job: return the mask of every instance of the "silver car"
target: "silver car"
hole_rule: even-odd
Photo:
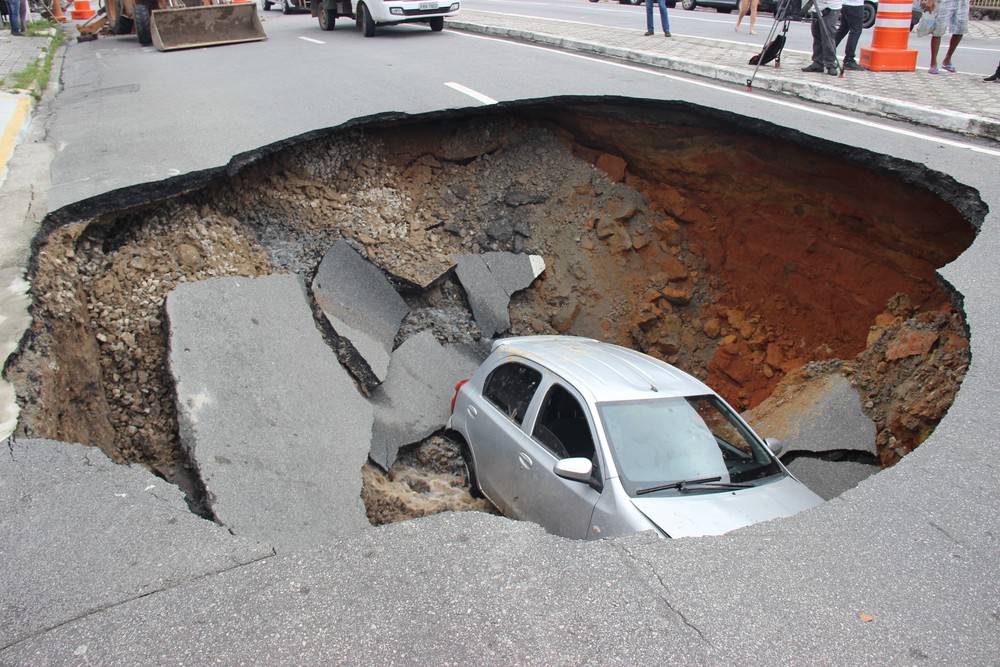
[[[471,378],[457,385],[449,425],[454,437],[461,438],[472,485],[508,517],[536,522],[554,534],[577,539],[596,539],[651,529],[666,537],[717,535],[761,521],[788,516],[821,503],[822,499],[791,476],[764,442],[714,391],[693,377],[665,363],[635,351],[589,339],[565,336],[532,336],[494,341],[491,354]]]

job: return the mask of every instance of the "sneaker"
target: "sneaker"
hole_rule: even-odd
[[[858,71],[866,71],[866,69],[854,61],[846,61],[842,64],[845,70]]]
[[[824,70],[823,66],[819,64],[814,62],[807,66],[802,68],[802,72],[823,72]]]
[[[654,35],[654,31],[650,30],[649,30],[644,33],[644,36],[650,36]]]
[[[672,36],[670,32],[668,31],[664,33],[664,37],[669,38],[673,37]]]

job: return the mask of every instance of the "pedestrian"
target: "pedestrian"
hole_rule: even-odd
[[[988,77],[984,78],[984,81],[989,82],[1000,82],[1000,64],[998,64],[997,69],[995,73]]]
[[[864,14],[864,0],[843,0],[840,23],[836,33],[835,44],[837,48],[843,39],[847,35],[843,65],[844,70],[865,70],[856,62],[855,58],[857,45],[863,30]]]
[[[8,8],[5,0],[0,0],[0,27],[10,22]]]
[[[10,15],[11,25],[11,34],[14,36],[22,36],[26,34],[26,26],[28,14],[28,0],[8,0],[8,10]]]
[[[741,22],[746,15],[749,8],[750,16],[749,31],[751,35],[755,35],[755,24],[758,10],[759,0],[741,0],[740,9],[737,22],[734,31],[739,32]]]
[[[666,0],[655,0],[658,4],[661,23],[664,32],[664,36],[668,38],[671,37],[666,5]],[[647,27],[646,36],[654,35],[653,0],[645,0],[646,9]]]
[[[957,71],[952,62],[953,55],[967,30],[970,7],[969,0],[926,0],[927,10],[933,12],[935,21],[931,39],[931,55],[929,73],[934,74],[939,74],[937,58],[942,36],[947,33],[951,35],[949,46],[940,68],[953,74]]]
[[[825,72],[830,75],[837,75],[835,35],[837,22],[838,22],[843,4],[842,0],[815,0],[815,10],[818,14],[812,22],[811,30],[813,38],[812,53],[812,63],[801,70],[805,72]]]

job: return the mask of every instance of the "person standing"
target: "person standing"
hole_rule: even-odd
[[[21,36],[25,35],[28,12],[28,0],[8,0],[8,8],[10,13],[11,25],[11,34],[14,36]]]
[[[815,10],[818,14],[812,22],[811,30],[813,38],[812,55],[812,63],[801,70],[805,72],[825,72],[830,75],[837,75],[835,38],[836,28],[843,4],[842,0],[815,0]]]
[[[847,36],[843,66],[845,70],[863,71],[864,69],[855,61],[856,49],[863,29],[864,15],[864,0],[843,0],[840,23],[836,33],[835,46],[839,47],[840,42]]]
[[[755,35],[755,24],[758,10],[759,0],[741,0],[740,9],[737,22],[734,31],[739,32],[741,22],[746,15],[749,8],[750,16],[749,31],[751,35]]]
[[[957,71],[952,62],[952,57],[968,28],[968,22],[970,7],[969,0],[927,0],[926,5],[928,11],[934,12],[935,23],[931,39],[931,56],[929,73],[934,74],[939,73],[937,59],[942,36],[947,33],[951,35],[949,46],[940,68],[953,74]]]
[[[666,5],[666,0],[655,0],[658,4],[661,23],[664,32],[664,36],[668,38],[671,37]],[[645,0],[647,24],[646,36],[650,36],[654,34],[653,0]]]

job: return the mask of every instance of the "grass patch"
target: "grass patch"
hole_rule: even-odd
[[[32,95],[38,99],[47,86],[50,78],[52,63],[55,53],[64,40],[64,34],[56,23],[46,20],[36,20],[28,23],[26,33],[27,37],[50,37],[49,43],[43,50],[43,55],[34,61],[23,70],[12,75],[10,87],[31,91]]]

